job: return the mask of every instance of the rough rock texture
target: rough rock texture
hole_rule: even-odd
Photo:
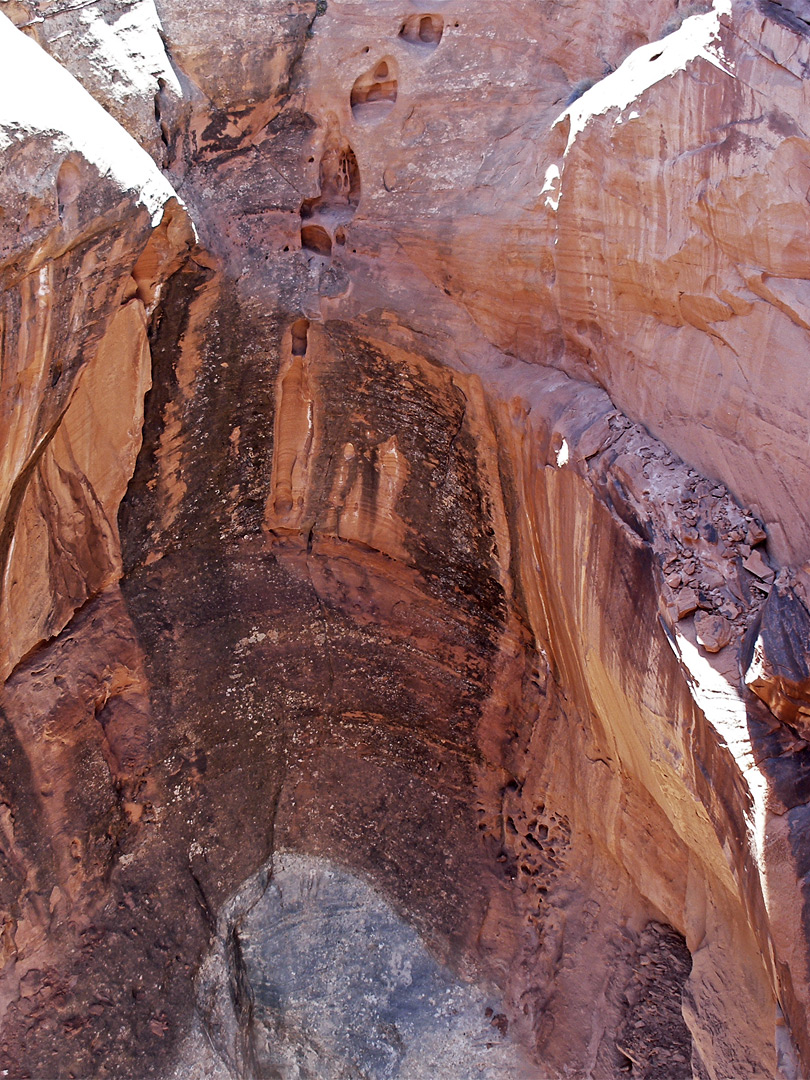
[[[749,634],[753,646],[748,663],[744,657],[745,682],[752,691],[765,702],[778,718],[804,735],[808,734],[808,716],[810,712],[810,656],[807,651],[810,638],[810,614],[805,606],[790,590],[778,587],[771,591],[760,621],[754,626]]]
[[[509,1037],[506,1017],[476,987],[452,979],[430,954],[416,933],[364,882],[320,859],[288,854],[274,857],[270,879],[256,901],[257,882],[247,884],[248,910],[232,906],[230,921],[234,951],[238,948],[244,987],[251,989],[248,1063],[261,1074],[352,1075],[432,1077],[452,1075],[461,1078],[533,1075],[535,1068]],[[229,1029],[239,1032],[241,1025],[233,1020]],[[224,1030],[220,1029],[218,1043],[222,1047]],[[230,1008],[243,1004],[237,996]]]
[[[154,303],[154,269],[171,270],[168,249],[181,250],[186,240],[172,189],[148,157],[64,71],[4,20],[0,30],[7,59],[2,75],[3,216],[0,225],[3,296],[3,361],[0,379],[0,414],[3,418],[0,555],[0,672],[5,676],[30,648],[61,629],[85,599],[116,579],[121,567],[116,517],[140,445],[143,397],[150,380],[145,305]],[[163,217],[163,223],[150,240],[150,230]]]
[[[760,1078],[810,1075],[810,827],[808,489],[806,104],[810,15],[803,4],[721,0],[709,5],[442,0],[429,10],[394,0],[257,0],[250,2],[4,0],[0,40],[2,363],[0,370],[0,896],[0,1072],[16,1077],[539,1078]]]

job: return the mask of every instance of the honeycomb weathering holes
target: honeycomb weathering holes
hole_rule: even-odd
[[[361,192],[361,177],[356,157],[351,147],[342,137],[338,128],[334,126],[327,130],[319,168],[320,195],[304,200],[299,213],[302,219],[301,238],[302,247],[323,256],[331,256],[333,235],[338,244],[345,244],[345,225],[352,219],[359,203]]]
[[[400,30],[400,36],[406,41],[413,44],[432,47],[437,46],[441,40],[444,28],[444,21],[441,16],[433,14],[415,14],[408,17],[404,22]]]
[[[393,107],[397,99],[398,85],[393,58],[384,58],[378,62],[374,68],[357,78],[352,88],[350,102],[354,118],[360,120],[377,120],[385,116]]]
[[[360,174],[355,154],[349,145],[341,142],[335,137],[329,137],[325,146],[319,169],[320,194],[315,198],[305,200],[301,208],[301,218],[306,219],[328,213],[351,216],[357,208],[361,192]]]

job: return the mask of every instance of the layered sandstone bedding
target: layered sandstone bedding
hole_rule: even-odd
[[[278,1078],[284,1080],[800,1079],[810,1075],[810,163],[810,5],[804,0],[716,0],[712,3],[550,0],[113,0],[0,0],[0,949],[0,1073],[10,1077]]]

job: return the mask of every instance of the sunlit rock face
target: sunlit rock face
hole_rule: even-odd
[[[430,9],[386,0],[59,3],[4,0],[0,39],[2,349],[0,376],[0,897],[0,1068],[10,1076],[353,1078],[799,1078],[810,1073],[807,903],[810,619],[807,604],[807,199],[804,87],[810,17],[801,3],[526,3],[443,0]]]

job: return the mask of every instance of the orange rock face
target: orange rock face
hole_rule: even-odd
[[[7,2],[0,35],[10,93],[1,96],[0,593],[0,1068],[10,1076],[309,1077],[643,1077],[653,1080],[802,1077],[810,1071],[808,898],[808,593],[807,190],[803,84],[810,32],[800,0],[584,5],[441,0],[432,10],[387,0],[222,4],[167,0],[75,8]]]

